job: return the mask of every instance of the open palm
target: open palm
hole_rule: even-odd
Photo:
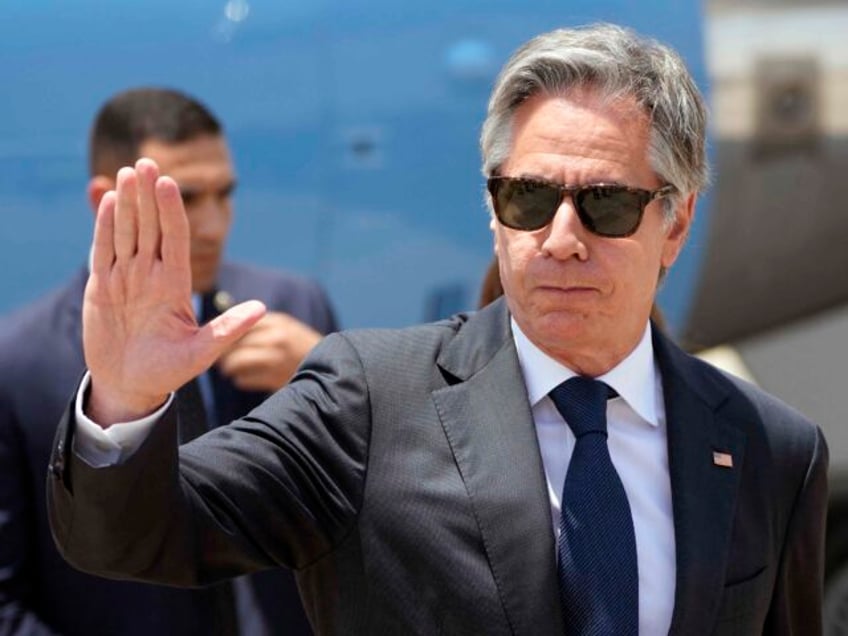
[[[203,327],[197,325],[192,308],[189,227],[177,184],[168,177],[160,177],[156,164],[148,159],[140,159],[133,168],[123,168],[118,173],[116,190],[105,195],[100,204],[95,225],[91,275],[86,288],[83,309],[83,340],[86,363],[93,379],[85,412],[101,425],[137,418],[152,411],[164,402],[168,394],[209,367],[221,353],[262,317],[266,308],[257,301],[248,301],[232,308]]]

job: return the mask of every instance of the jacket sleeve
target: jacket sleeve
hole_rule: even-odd
[[[827,479],[828,449],[821,431],[816,426],[814,443],[803,483],[796,497],[789,521],[771,603],[764,630],[764,634],[804,636],[822,633],[822,604],[824,573],[824,552],[828,490]]]
[[[358,354],[342,334],[327,337],[312,353],[292,382],[242,419],[214,430],[177,450],[176,411],[170,408],[138,451],[123,464],[94,470],[72,453],[74,421],[67,412],[58,430],[48,480],[48,505],[53,534],[62,555],[79,569],[102,576],[142,580],[186,586],[199,585],[274,565],[303,568],[333,549],[355,522],[362,496],[370,429],[370,409],[367,383]]]

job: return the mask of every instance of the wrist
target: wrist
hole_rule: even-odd
[[[84,397],[83,408],[85,415],[104,429],[116,423],[129,422],[140,419],[149,415],[159,409],[166,401],[169,395],[153,396],[136,393],[128,393],[113,390],[96,383],[93,378]]]

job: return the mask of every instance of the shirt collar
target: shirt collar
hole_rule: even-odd
[[[650,322],[648,323],[640,341],[634,350],[614,368],[598,378],[613,388],[641,418],[653,426],[659,426],[659,419],[656,402],[658,377],[654,361]],[[515,321],[511,317],[511,328],[531,407],[546,397],[553,388],[577,374],[542,351],[523,333]]]

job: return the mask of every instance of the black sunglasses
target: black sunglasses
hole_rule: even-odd
[[[613,184],[595,184],[575,186],[566,186],[534,179],[493,176],[488,179],[487,187],[492,197],[495,214],[501,224],[514,229],[526,231],[541,229],[552,221],[565,196],[570,195],[579,218],[585,228],[599,236],[621,238],[632,235],[639,227],[645,208],[650,201],[675,193],[674,185],[666,185],[655,190],[647,190]]]

